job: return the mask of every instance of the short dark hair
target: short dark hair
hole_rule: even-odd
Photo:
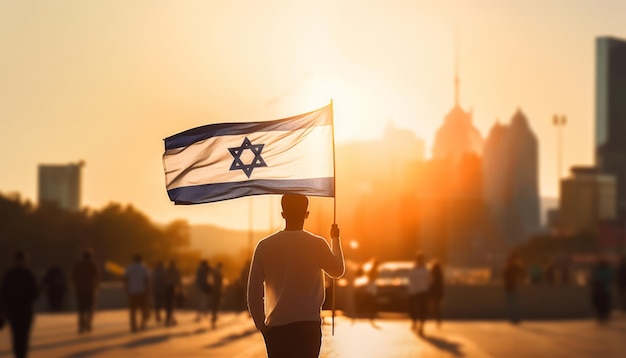
[[[15,252],[14,256],[14,260],[17,262],[23,262],[25,261],[25,257],[26,255],[24,251],[23,250],[19,250]]]
[[[305,195],[297,194],[284,194],[281,200],[282,211],[286,214],[303,214],[307,212],[308,206],[308,199]]]
[[[93,255],[93,250],[90,248],[86,248],[83,252],[83,258],[87,260],[91,259]]]
[[[141,262],[142,258],[143,257],[139,254],[135,254],[133,257],[133,261],[137,262]]]

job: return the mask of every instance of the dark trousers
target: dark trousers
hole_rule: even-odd
[[[621,303],[621,307],[620,307],[622,311],[626,312],[626,287],[622,288],[621,286],[619,289],[618,287],[619,296]]]
[[[296,322],[285,325],[272,327],[264,333],[264,337],[267,351],[269,358],[317,358],[320,352],[322,335],[321,330],[321,325],[319,321],[308,321],[304,322]]]
[[[211,295],[211,302],[210,302],[212,318],[211,319],[211,320],[214,325],[217,321],[218,317],[218,313],[221,302],[221,290],[215,290]]]
[[[154,310],[155,312],[156,320],[159,321],[161,320],[161,312],[164,308],[165,297],[164,289],[159,291],[155,291],[153,294]]]
[[[7,317],[10,326],[12,337],[13,351],[16,358],[25,358],[27,355],[29,343],[30,330],[32,325],[33,317],[33,311],[27,311],[25,312],[15,312]]]
[[[47,295],[47,300],[49,311],[54,312],[58,312],[62,311],[64,291],[60,289],[48,288]]]
[[[507,313],[509,320],[513,323],[519,323],[521,320],[520,310],[518,296],[517,292],[513,290],[506,291],[506,301]]]
[[[594,307],[596,312],[596,316],[597,320],[602,322],[608,320],[610,316],[611,306],[611,298],[610,294],[603,289],[599,289],[601,290],[596,290],[592,292],[592,303]]]
[[[139,294],[133,294],[129,295],[130,322],[131,330],[133,332],[137,330],[136,317],[138,310],[141,317],[140,329],[144,330],[147,321],[149,312],[148,309],[148,302],[146,293]]]
[[[91,331],[92,327],[93,312],[94,308],[95,301],[93,293],[77,294],[78,323],[78,328],[80,333],[87,331]]]
[[[174,324],[175,321],[173,315],[174,306],[175,302],[176,288],[173,286],[166,286],[165,289],[164,300],[166,315],[165,322],[167,325]]]
[[[419,320],[423,322],[426,319],[428,307],[428,292],[423,292],[421,293],[413,294],[409,296],[409,310],[410,316],[413,321]]]

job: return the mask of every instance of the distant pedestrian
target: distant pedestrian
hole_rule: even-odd
[[[14,256],[14,267],[10,269],[4,274],[0,287],[0,312],[3,312],[9,324],[12,337],[12,344],[13,352],[16,358],[21,358],[26,357],[28,352],[30,332],[34,316],[33,305],[38,295],[38,290],[35,278],[31,270],[26,267],[26,260],[24,251],[17,251]]]
[[[211,297],[210,304],[211,302],[211,322],[212,328],[216,328],[218,317],[218,312],[221,304],[223,285],[223,275],[222,270],[223,264],[219,261],[216,266],[211,269],[211,280],[212,284]]]
[[[354,277],[352,281],[353,291],[353,298],[355,305],[355,311],[354,318],[362,318],[366,316],[368,311],[367,304],[368,297],[367,296],[368,294],[366,290],[367,286],[367,277],[365,273],[364,265],[359,265],[355,272]]]
[[[209,277],[210,269],[208,260],[201,260],[196,270],[195,279],[195,283],[196,293],[198,304],[197,309],[196,322],[200,322],[202,318],[207,316],[208,314],[210,299],[211,290],[211,286],[209,283]]]
[[[559,275],[560,283],[563,284],[569,284],[570,282],[570,265],[571,265],[569,257],[565,256],[562,256],[559,261]]]
[[[47,299],[48,309],[51,312],[60,312],[63,307],[64,298],[67,288],[67,282],[64,272],[57,266],[53,266],[47,270],[45,275],[42,281],[42,285]]]
[[[437,323],[437,327],[441,327],[442,315],[442,309],[444,294],[444,277],[442,267],[438,260],[433,260],[430,270],[431,276],[431,284],[429,290],[430,299],[433,312],[433,316]]]
[[[528,275],[529,275],[530,283],[534,285],[541,284],[542,280],[543,273],[541,268],[540,265],[535,263],[535,264],[530,265]]]
[[[163,261],[159,261],[156,265],[153,272],[152,279],[152,295],[153,301],[155,314],[155,318],[157,322],[161,322],[162,318],[161,315],[161,311],[165,309],[165,283],[164,279],[165,271]]]
[[[608,321],[610,317],[611,303],[611,290],[613,275],[611,268],[605,258],[600,258],[591,270],[591,301],[596,313],[596,317],[599,323],[604,323]]]
[[[621,306],[622,311],[626,312],[626,255],[622,255],[616,271],[616,280],[617,288],[619,295]]]
[[[378,312],[378,301],[377,303],[378,288],[377,281],[379,272],[378,271],[379,261],[375,258],[368,263],[369,268],[366,270],[365,274],[367,278],[367,282],[364,289],[364,302],[365,316],[369,319],[371,324],[375,326],[374,320],[377,316]]]
[[[409,302],[409,311],[412,322],[411,329],[417,329],[417,333],[422,337],[424,333],[424,327],[426,319],[429,302],[429,290],[432,281],[430,272],[426,266],[423,254],[418,253],[415,258],[415,266],[409,270],[408,276],[409,282],[408,286]],[[419,320],[419,327],[415,326]]]
[[[556,281],[556,268],[554,263],[551,259],[545,264],[544,269],[544,281],[548,284],[554,284]]]
[[[321,308],[324,301],[324,272],[333,277],[341,277],[345,271],[338,226],[334,224],[331,228],[332,249],[325,239],[303,230],[304,222],[308,217],[308,198],[303,195],[287,194],[281,198],[282,215],[285,220],[285,229],[263,239],[257,244],[253,256],[248,285],[248,304],[255,326],[264,336],[268,356],[274,358],[290,357],[307,358],[318,357],[322,342],[321,319]]]
[[[136,331],[145,329],[149,314],[150,273],[148,269],[142,261],[142,256],[136,253],[133,257],[133,262],[126,268],[124,280],[124,286],[129,302],[130,326],[131,333]],[[137,327],[136,316],[139,311],[141,322]]]
[[[246,260],[240,272],[239,277],[237,281],[237,304],[238,308],[245,311],[249,313],[247,306],[246,291],[247,293],[247,285],[249,274],[251,262],[250,260]]]
[[[77,302],[78,314],[78,333],[81,334],[87,332],[91,332],[92,328],[93,313],[95,304],[97,290],[99,286],[100,276],[96,265],[93,261],[93,251],[87,248],[83,253],[82,260],[75,264],[73,270],[72,275]]]
[[[356,291],[355,282],[358,276],[360,268],[360,265],[353,262],[347,261],[345,271],[343,278],[347,284],[345,287],[344,296],[344,312],[346,316],[351,318],[352,325],[353,324],[358,316],[358,309],[356,299]]]
[[[165,326],[172,326],[178,324],[174,316],[174,309],[177,302],[182,296],[182,290],[181,275],[176,265],[175,261],[171,260],[164,272],[165,294],[165,309],[166,311]]]
[[[511,322],[517,325],[521,320],[518,294],[519,288],[523,282],[524,276],[524,269],[516,253],[511,253],[508,257],[505,265],[503,274],[504,280],[504,284],[508,317]]]

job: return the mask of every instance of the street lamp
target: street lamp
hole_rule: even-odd
[[[562,131],[566,124],[567,120],[564,114],[559,116],[555,114],[553,117],[553,123],[557,130],[557,178],[560,186],[560,180],[562,176],[561,170],[562,168]]]

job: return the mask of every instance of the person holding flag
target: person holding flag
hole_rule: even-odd
[[[336,279],[343,275],[345,267],[338,226],[334,223],[331,228],[332,248],[329,247],[325,239],[303,230],[304,221],[308,218],[308,199],[305,195],[288,194],[283,196],[281,201],[282,215],[285,220],[285,229],[261,240],[255,248],[248,281],[248,306],[256,327],[264,336],[268,357],[318,357],[321,346],[321,307],[324,300],[324,272]]]
[[[318,357],[321,346],[321,307],[324,300],[324,272],[335,279],[343,275],[345,267],[339,236],[340,232],[335,219],[331,229],[332,247],[324,238],[305,231],[303,225],[309,214],[307,196],[333,197],[336,215],[333,109],[331,102],[328,106],[292,117],[272,121],[211,124],[191,129],[166,138],[163,159],[168,197],[177,205],[189,205],[214,202],[255,195],[282,194],[282,214],[285,221],[285,229],[261,240],[254,251],[248,282],[247,302],[255,325],[264,336],[269,357]],[[333,330],[334,334],[334,307],[333,303]]]

